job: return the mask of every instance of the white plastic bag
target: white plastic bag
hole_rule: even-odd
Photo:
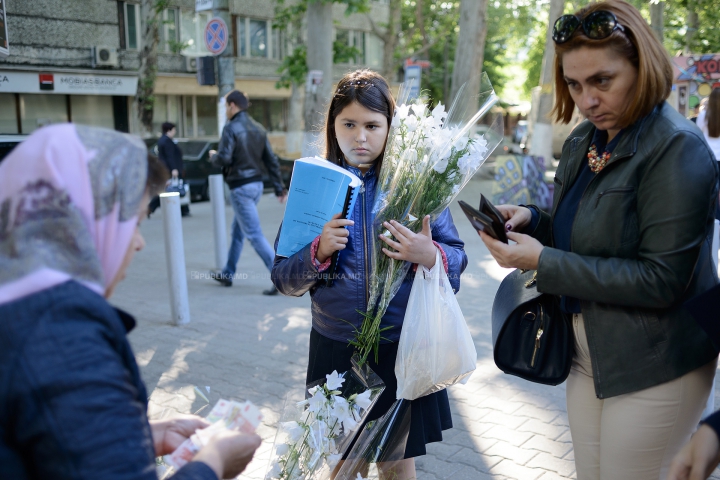
[[[401,333],[395,367],[395,372],[397,379],[397,398],[412,400],[443,389],[456,383],[466,383],[476,366],[477,355],[474,343],[444,268],[441,254],[438,249],[435,264],[429,272],[419,265],[409,298]]]

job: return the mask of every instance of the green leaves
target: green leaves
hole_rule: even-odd
[[[276,84],[276,88],[290,88],[293,83],[300,84],[304,83],[308,72],[307,61],[307,48],[304,44],[296,47],[292,53],[284,58],[281,65],[276,71],[282,75],[280,79]]]

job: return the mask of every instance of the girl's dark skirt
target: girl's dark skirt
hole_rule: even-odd
[[[443,390],[411,401],[411,424],[404,458],[409,458],[426,455],[425,444],[442,441],[442,431],[452,428],[452,420],[447,390]],[[313,329],[310,337],[309,360],[306,384],[323,379],[334,370],[341,373],[352,369],[351,360],[354,349],[347,343],[333,340],[323,336]],[[379,362],[375,363],[372,352],[368,359],[368,365],[385,382],[386,388],[368,415],[366,421],[376,420],[388,411],[396,399],[397,382],[394,371],[398,347],[398,342],[380,345],[378,358]]]

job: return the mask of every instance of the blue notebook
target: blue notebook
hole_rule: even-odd
[[[354,174],[320,157],[308,157],[295,160],[284,217],[276,254],[285,257],[290,257],[310,243],[321,233],[324,225],[337,213],[342,212],[345,219],[352,211],[362,181]]]

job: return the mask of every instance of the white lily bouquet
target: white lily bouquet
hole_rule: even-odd
[[[361,366],[353,359],[353,367],[350,371],[339,374],[335,371],[326,376],[326,380],[308,386],[306,399],[301,401],[292,401],[289,394],[280,422],[280,427],[276,436],[273,449],[275,458],[271,458],[267,479],[295,480],[327,480],[349,447],[364,419],[383,391],[385,387],[381,380],[367,365]]]
[[[391,259],[381,251],[387,245],[376,239],[377,234],[391,235],[382,225],[384,221],[395,220],[416,232],[422,228],[422,218],[430,214],[432,222],[443,212],[499,144],[503,135],[502,117],[498,114],[491,127],[481,134],[475,131],[478,123],[499,100],[484,72],[480,79],[480,98],[462,86],[449,111],[440,103],[431,112],[426,102],[421,99],[412,104],[406,104],[408,90],[401,89],[388,140],[373,207],[375,230],[370,283],[370,300],[361,326],[351,343],[359,351],[361,363],[365,361],[371,351],[377,356],[379,343],[382,335],[381,320],[394,296],[405,278],[410,267],[408,262]]]

